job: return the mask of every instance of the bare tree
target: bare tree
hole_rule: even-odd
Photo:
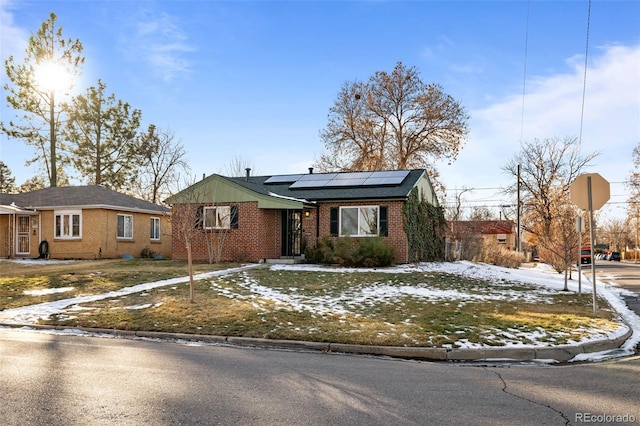
[[[186,248],[189,280],[189,286],[190,302],[195,304],[195,293],[193,275],[193,244],[196,237],[201,231],[200,223],[202,218],[199,214],[201,203],[199,194],[193,190],[193,185],[185,185],[186,189],[177,194],[179,198],[172,202],[171,211],[172,235],[183,240]]]
[[[615,251],[622,251],[628,245],[630,237],[629,227],[626,225],[630,224],[620,219],[612,219],[602,225],[599,229],[600,238],[603,239],[609,243],[610,250]]]
[[[514,177],[513,181],[517,182],[518,174],[518,165],[521,165],[520,177],[523,205],[522,223],[524,229],[534,236],[541,248],[549,250],[561,259],[567,259],[564,247],[570,244],[569,240],[562,242],[557,239],[572,238],[567,221],[575,228],[575,213],[570,221],[568,217],[569,213],[565,208],[569,205],[569,189],[574,180],[589,164],[599,154],[596,152],[584,155],[580,151],[577,139],[569,137],[563,138],[550,138],[543,140],[536,139],[522,144],[520,152],[509,161],[503,170]],[[516,183],[506,191],[512,194],[516,193]]]
[[[224,175],[230,177],[241,177],[246,175],[247,170],[252,171],[255,175],[256,170],[250,161],[242,157],[236,156],[231,161],[228,165],[225,166]]]
[[[179,184],[181,173],[188,175],[190,169],[185,158],[186,150],[180,141],[176,139],[175,133],[171,130],[158,128],[151,123],[146,132],[139,136],[136,144],[142,167],[136,184],[135,192],[142,198],[157,204],[168,196]]]
[[[329,111],[329,122],[321,134],[326,151],[315,165],[320,170],[370,170],[420,168],[430,166],[433,159],[455,159],[468,133],[467,122],[469,117],[462,105],[445,93],[439,85],[423,83],[416,68],[407,68],[399,61],[391,73],[380,71],[375,73],[367,83],[357,82],[345,83],[339,93],[334,105]]]
[[[462,219],[462,213],[463,195],[467,192],[471,192],[471,188],[464,187],[454,195],[454,205],[446,208],[446,212],[448,217],[448,220],[453,221],[457,221]]]

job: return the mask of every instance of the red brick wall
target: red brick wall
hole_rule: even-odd
[[[194,261],[205,262],[209,259],[208,255],[206,238],[211,238],[214,233],[225,234],[222,253],[222,260],[229,261],[243,261],[256,262],[262,259],[275,259],[280,258],[281,250],[281,219],[282,211],[275,209],[258,209],[257,202],[238,203],[238,228],[221,231],[217,230],[211,230],[194,235],[192,246],[193,257]],[[322,204],[316,209],[304,209],[302,216],[302,232],[307,246],[311,247],[316,244],[318,224],[320,238],[324,235],[330,236],[330,211],[331,207],[350,206],[388,206],[388,237],[384,237],[394,250],[396,263],[404,263],[408,262],[408,244],[406,235],[403,230],[402,201],[386,201],[382,200],[346,203],[330,203]],[[184,239],[179,233],[174,223],[173,258],[179,260],[186,260],[187,256]],[[368,237],[351,237],[355,240]],[[175,205],[173,209],[178,209],[181,205]],[[173,217],[180,216],[174,213]]]
[[[241,261],[256,262],[264,258],[280,258],[280,230],[281,210],[258,209],[257,202],[236,203],[238,210],[238,228],[222,230],[202,230],[193,234],[192,247],[193,261],[204,262],[209,262],[207,239],[213,242],[213,246],[222,240],[222,250],[221,261]],[[187,260],[187,255],[184,237],[180,234],[179,229],[180,224],[174,222],[173,258],[177,260]],[[173,209],[180,209],[182,205],[174,205]]]
[[[394,248],[395,260],[398,263],[404,263],[408,262],[408,240],[403,228],[403,216],[402,211],[403,201],[393,201],[383,200],[381,201],[370,201],[339,203],[328,203],[319,205],[318,209],[310,212],[310,216],[306,218],[303,213],[303,231],[306,238],[308,246],[314,246],[317,240],[316,235],[316,215],[319,215],[319,235],[321,239],[323,235],[330,236],[330,209],[334,207],[357,206],[387,206],[388,210],[388,236],[383,238]],[[354,240],[370,237],[350,237]],[[336,240],[337,237],[330,237]]]

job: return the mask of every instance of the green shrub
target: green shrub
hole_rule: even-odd
[[[141,250],[141,258],[155,258],[153,257],[157,254],[149,247],[147,246]]]
[[[331,264],[333,261],[333,241],[327,236],[325,236],[317,242],[313,247],[306,247],[305,252],[305,258],[308,263],[321,264]]]
[[[383,267],[392,265],[394,260],[394,254],[393,249],[383,238],[365,238],[354,240],[349,237],[341,237],[334,241],[330,238],[325,236],[317,242],[314,247],[306,249],[305,258],[308,263],[323,264],[337,264],[343,266],[368,267]]]
[[[380,238],[365,238],[360,241],[353,254],[352,258],[354,266],[369,267],[382,267],[392,265],[394,260],[394,255],[393,248],[384,240]]]

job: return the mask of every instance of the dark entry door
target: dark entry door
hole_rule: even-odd
[[[302,212],[299,210],[282,210],[282,222],[281,251],[281,255],[286,257],[299,256],[301,255],[301,243],[302,237],[301,218]]]

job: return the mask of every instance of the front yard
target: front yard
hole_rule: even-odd
[[[456,348],[488,346],[553,345],[585,341],[618,329],[622,324],[603,298],[599,299],[599,316],[593,319],[590,294],[578,294],[521,281],[506,269],[468,263],[465,267],[474,273],[452,273],[448,264],[425,264],[375,270],[361,270],[315,267],[310,265],[288,266],[259,266],[225,275],[207,277],[196,282],[196,304],[190,304],[188,282],[172,283],[155,288],[84,303],[72,304],[38,320],[41,324],[237,336],[359,344]],[[172,262],[135,259],[110,261],[68,263],[43,272],[27,268],[21,271],[8,271],[8,262],[0,263],[0,310],[103,292],[138,284],[186,275],[186,265]],[[198,273],[231,265],[197,265]]]

